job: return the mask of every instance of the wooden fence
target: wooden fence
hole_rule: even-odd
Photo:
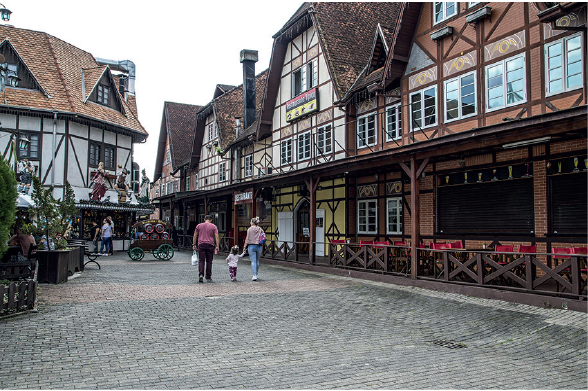
[[[36,296],[37,282],[32,280],[13,282],[6,286],[0,283],[0,298],[2,299],[0,302],[0,316],[11,314],[16,312],[20,312],[34,308]]]

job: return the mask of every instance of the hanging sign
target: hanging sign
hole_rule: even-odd
[[[253,190],[252,188],[250,189],[246,189],[245,191],[241,192],[235,192],[234,194],[235,200],[234,204],[236,205],[248,203],[253,203]]]
[[[290,101],[286,102],[286,121],[290,122],[308,114],[318,111],[318,88],[313,88],[298,96]]]

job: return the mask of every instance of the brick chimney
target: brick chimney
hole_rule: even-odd
[[[243,130],[248,128],[255,120],[256,103],[255,84],[255,64],[258,60],[258,51],[245,49],[240,52],[240,61],[243,65],[243,102],[244,108],[243,112],[244,114],[242,128]]]

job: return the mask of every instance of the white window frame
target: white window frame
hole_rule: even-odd
[[[224,162],[220,163],[219,164],[219,174],[218,179],[219,183],[221,182],[225,182],[226,180],[226,163]]]
[[[317,59],[313,59],[307,63],[292,72],[292,97],[295,97],[301,94],[318,85],[318,64]],[[296,82],[297,74],[300,74],[300,91],[296,91]]]
[[[291,164],[292,162],[292,139],[290,138],[288,139],[282,140],[280,144],[280,162],[282,166],[284,165]]]
[[[364,115],[357,118],[356,135],[357,145],[357,149],[366,148],[377,144],[377,113],[369,113],[371,114]],[[370,123],[370,117],[373,117],[373,142],[369,143],[370,139],[369,133],[370,131],[368,127]],[[360,136],[360,133],[364,133],[363,140]],[[366,126],[364,130],[360,130],[362,126]]]
[[[397,140],[402,138],[402,108],[400,102],[399,104],[393,105],[386,108],[385,116],[386,122],[385,128],[386,140],[387,141]],[[393,124],[395,135],[391,137],[391,133],[390,129]]]
[[[402,216],[403,208],[402,197],[391,197],[386,199],[386,230],[387,234],[402,234],[403,230],[402,221]],[[396,212],[397,222],[397,230],[391,230],[390,228],[393,223],[391,221],[391,212],[390,203],[395,200],[398,204],[392,209]]]
[[[190,191],[190,179],[191,179],[189,175],[187,175],[185,181],[185,191]]]
[[[438,108],[438,99],[437,86],[433,85],[422,89],[413,93],[409,93],[409,100],[410,122],[410,129],[412,133],[416,130],[437,126],[439,121]],[[432,89],[434,92],[435,101],[434,108],[435,122],[427,125],[424,124],[426,116],[426,108],[424,104],[424,93],[429,91]],[[420,112],[421,126],[417,129],[415,127],[415,121],[413,115],[413,106],[412,97],[418,95],[419,95],[421,105]]]
[[[582,88],[583,86],[584,74],[583,76],[585,58],[583,57],[584,47],[581,33],[577,34],[571,35],[549,43],[544,45],[545,71],[545,80],[546,96],[550,96]],[[579,39],[580,43],[580,47],[574,50],[580,53],[580,81],[578,85],[571,87],[567,87],[568,71],[568,56],[570,51],[568,47],[568,42],[574,39]],[[561,45],[560,55],[562,60],[560,65],[562,69],[560,89],[552,91],[550,88],[550,72],[549,49],[557,45]]]
[[[435,25],[441,23],[446,20],[452,17],[457,15],[457,11],[458,3],[456,2],[433,2],[432,7],[433,5],[433,25]],[[436,20],[437,10],[437,4],[441,4],[442,10],[441,8],[441,13],[442,15],[440,20]],[[447,14],[447,9],[450,8],[449,4],[452,4],[453,8],[453,13],[451,14]]]
[[[311,131],[306,131],[308,132],[301,133],[297,136],[298,146],[297,151],[298,161],[302,161],[310,159],[311,155]]]
[[[486,112],[490,112],[510,107],[518,106],[527,102],[526,80],[527,76],[526,71],[526,53],[522,53],[515,56],[510,57],[494,63],[490,64],[485,67],[485,108]],[[522,65],[519,69],[523,70],[522,74],[523,76],[521,82],[523,86],[523,99],[513,103],[508,103],[508,92],[507,88],[508,84],[507,76],[508,76],[506,71],[509,64],[519,59],[522,59]],[[498,106],[493,108],[489,108],[490,100],[490,95],[489,70],[497,66],[501,66],[502,74],[502,106]]]
[[[251,177],[253,174],[253,155],[246,155],[244,158],[244,177]]]
[[[468,8],[471,8],[475,6],[481,2],[468,2]]]
[[[357,201],[357,229],[358,233],[363,234],[377,234],[378,228],[378,199],[363,199]],[[373,204],[375,207],[375,216],[371,216],[374,222],[374,230],[369,230],[370,223],[370,219],[369,212],[370,204]],[[362,210],[366,210],[365,223],[362,223],[361,217],[360,215]]]
[[[317,144],[316,142],[317,155],[319,157],[324,155],[331,154],[333,150],[333,128],[331,124],[327,124],[317,128]]]
[[[477,115],[477,107],[478,109],[477,100],[477,82],[476,71],[472,71],[458,76],[452,79],[444,81],[444,119],[446,123],[451,122],[462,119],[471,117]],[[473,75],[473,82],[472,84],[474,89],[472,94],[467,94],[473,96],[473,100],[474,112],[463,116],[463,89],[462,80]],[[458,105],[457,109],[458,113],[456,117],[449,119],[448,116],[448,101],[447,97],[448,91],[448,84],[453,82],[458,82],[458,87],[457,91],[458,97],[457,96]]]
[[[214,136],[214,122],[212,122],[208,124],[208,140],[211,141],[213,140]]]

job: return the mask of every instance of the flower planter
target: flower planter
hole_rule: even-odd
[[[66,282],[70,273],[73,274],[76,270],[80,270],[80,248],[77,247],[70,250],[37,251],[38,267],[38,282],[59,283]]]

